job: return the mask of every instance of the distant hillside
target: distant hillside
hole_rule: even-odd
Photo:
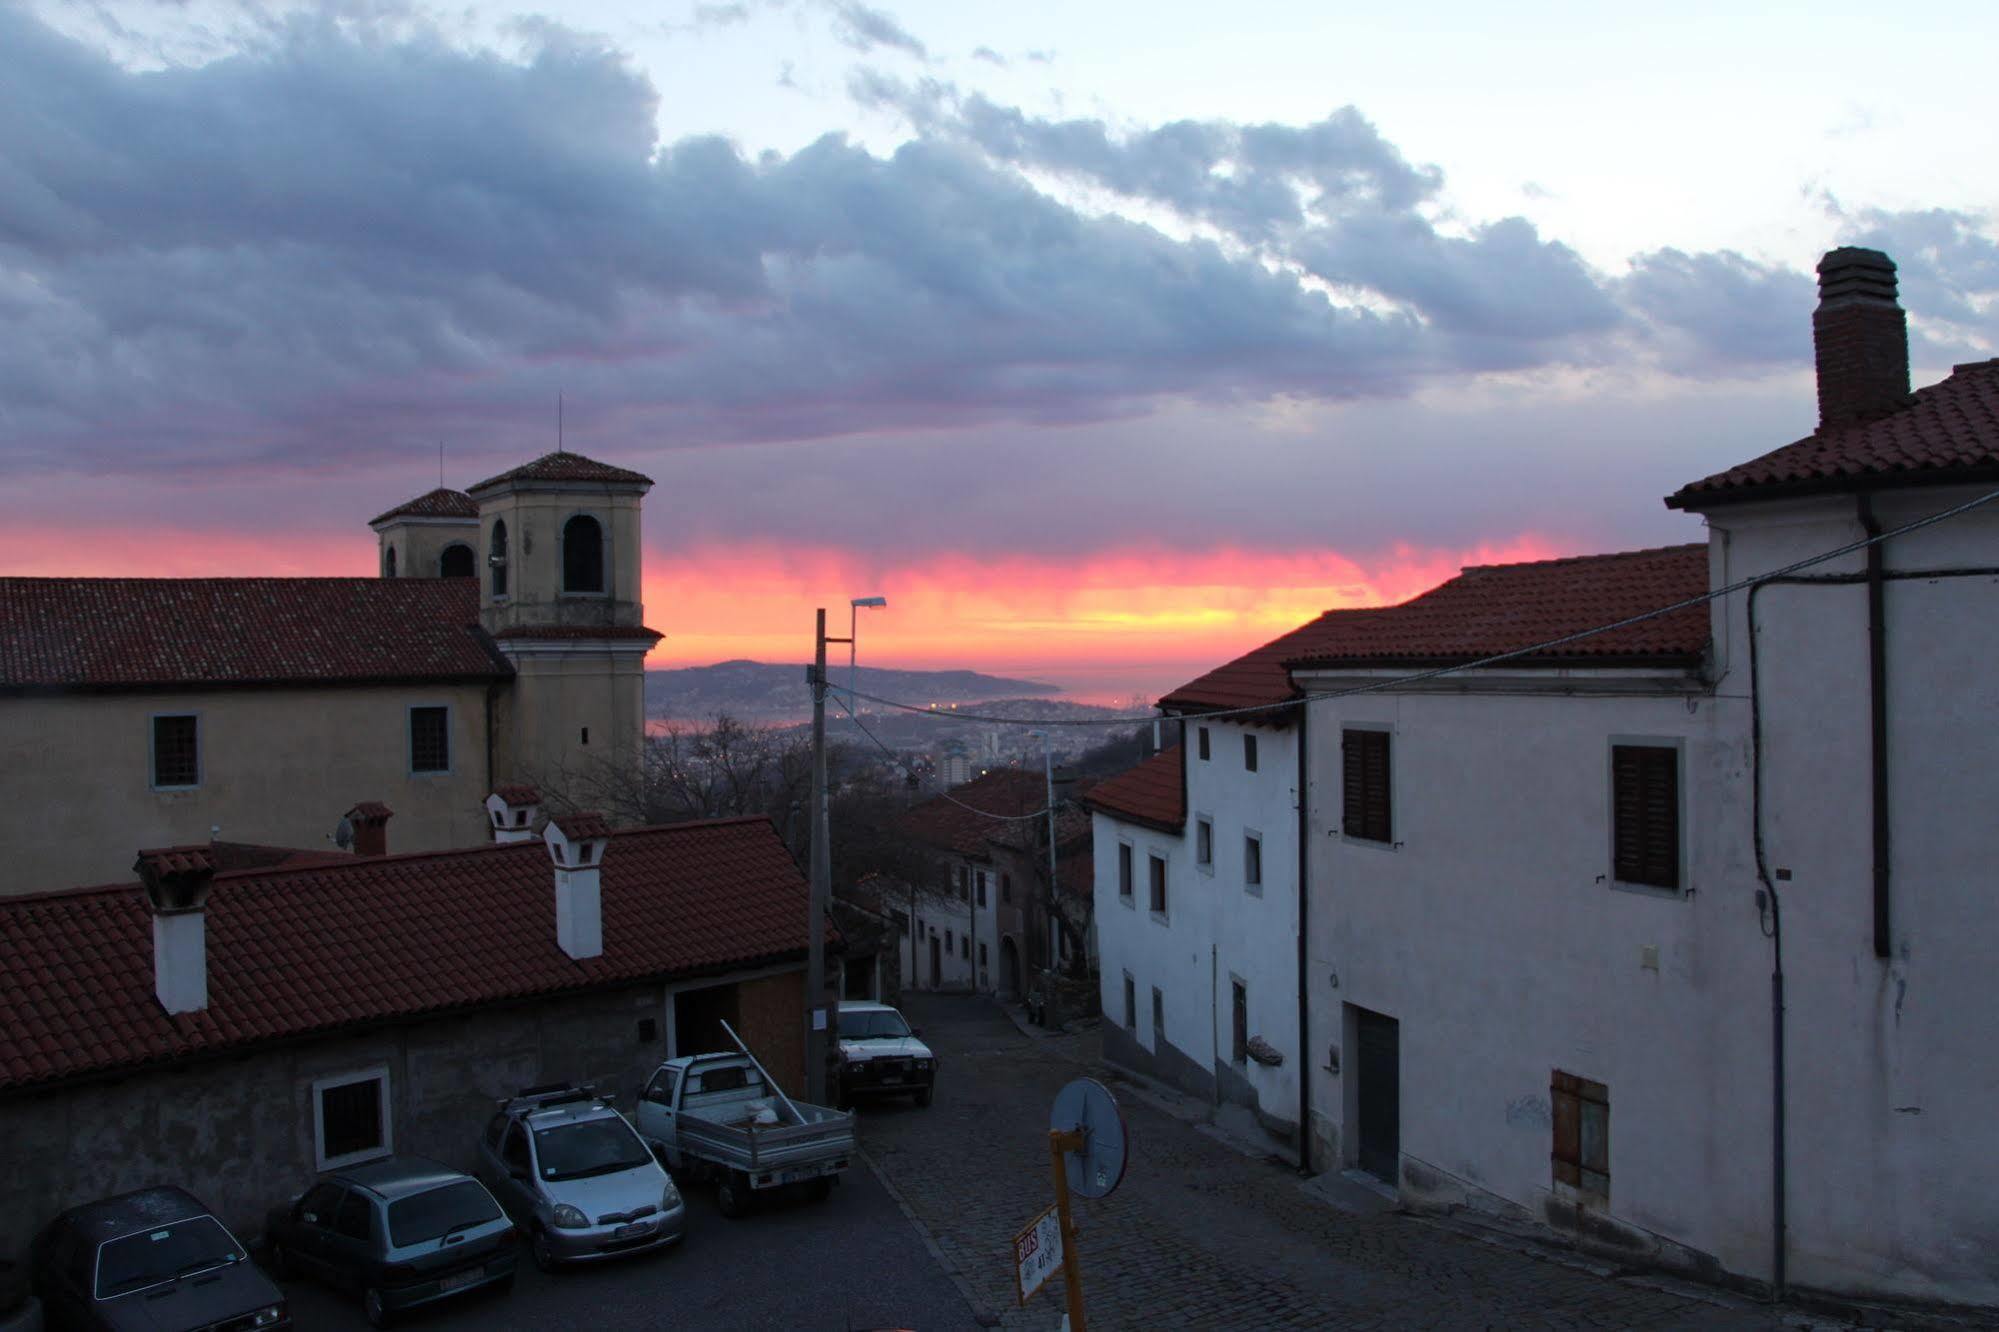
[[[699,725],[723,711],[749,724],[789,723],[810,716],[812,702],[804,664],[790,665],[737,660],[701,667],[647,671],[645,682],[645,706],[648,717]],[[1061,693],[1061,686],[1039,682],[1002,678],[965,670],[927,671],[882,669],[862,666],[856,687],[862,692],[909,702],[951,704]],[[836,685],[847,684],[847,667],[829,663],[829,676]],[[838,705],[829,703],[829,713],[838,714]]]

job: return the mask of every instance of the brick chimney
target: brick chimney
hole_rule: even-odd
[[[525,784],[498,785],[484,803],[490,819],[494,841],[502,844],[532,840],[535,836],[534,825],[540,799],[538,788]]]
[[[387,855],[386,824],[393,815],[389,807],[380,802],[364,801],[355,805],[343,816],[353,831],[353,852],[358,856],[380,856]]]
[[[611,829],[602,817],[593,812],[576,812],[551,817],[542,833],[553,863],[558,946],[573,959],[582,960],[602,955],[601,863]]]
[[[206,845],[141,851],[134,867],[144,886],[153,919],[156,996],[169,1015],[201,1011],[207,1007],[205,908],[215,872],[214,856]]]
[[[1819,264],[1820,303],[1812,316],[1821,432],[1884,415],[1902,404],[1911,390],[1905,313],[1898,304],[1896,267],[1884,252],[1845,246],[1826,253]]]

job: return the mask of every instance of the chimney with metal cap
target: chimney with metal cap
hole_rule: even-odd
[[[208,846],[188,846],[141,851],[134,867],[145,888],[153,920],[156,996],[168,1014],[199,1012],[207,1007],[205,908],[215,871],[214,857]]]
[[[1820,302],[1812,317],[1821,432],[1878,417],[1902,405],[1911,391],[1906,316],[1899,305],[1895,263],[1878,250],[1844,246],[1826,253],[1818,265]]]
[[[353,806],[344,817],[353,830],[353,852],[358,856],[381,856],[387,854],[386,825],[393,814],[389,807],[378,801],[364,801]]]
[[[595,812],[576,812],[550,817],[543,834],[554,868],[557,943],[566,954],[579,961],[599,956],[603,953],[600,867],[610,831],[607,822]]]

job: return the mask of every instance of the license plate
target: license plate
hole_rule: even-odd
[[[903,1077],[900,1075],[886,1075],[880,1080],[884,1085],[893,1084],[899,1084],[903,1082]]]
[[[824,1165],[797,1168],[782,1172],[777,1177],[777,1183],[782,1184],[794,1183],[818,1177],[831,1172],[832,1167]]]
[[[447,1275],[439,1281],[439,1289],[444,1292],[459,1290],[474,1284],[483,1277],[483,1269],[473,1269]]]
[[[615,1231],[613,1236],[615,1240],[627,1240],[641,1237],[650,1233],[652,1228],[650,1223],[641,1222],[622,1225]]]

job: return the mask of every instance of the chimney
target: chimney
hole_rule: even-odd
[[[1911,389],[1905,314],[1897,301],[1896,267],[1884,252],[1847,246],[1827,252],[1819,263],[1820,302],[1812,317],[1821,433],[1884,415],[1903,404]]]
[[[484,803],[489,815],[495,842],[505,844],[532,840],[535,836],[534,824],[540,800],[537,788],[524,784],[498,785]]]
[[[141,851],[134,867],[143,884],[152,913],[156,996],[168,1014],[195,1012],[207,1008],[205,908],[215,871],[214,857],[207,846],[193,846]]]
[[[581,961],[603,953],[600,867],[610,830],[604,819],[595,812],[575,812],[550,818],[543,835],[553,863],[558,946],[571,958]]]
[[[393,813],[383,802],[364,801],[353,806],[344,817],[353,830],[353,852],[358,856],[381,856],[387,854],[386,825]]]

